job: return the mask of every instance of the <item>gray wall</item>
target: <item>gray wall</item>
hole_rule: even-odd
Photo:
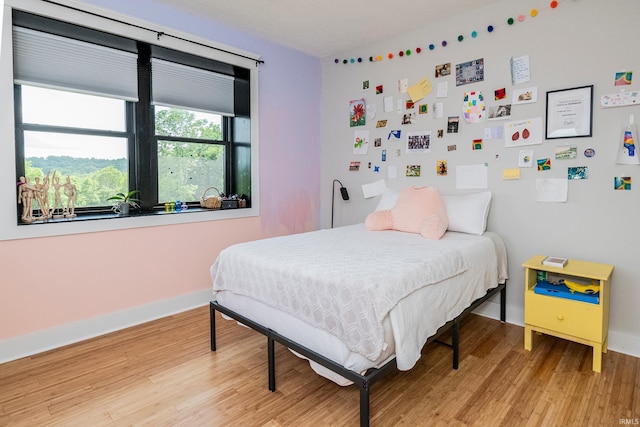
[[[606,2],[599,0],[562,1],[556,9],[550,9],[548,1],[513,2],[506,0],[480,10],[408,32],[399,37],[343,54],[338,65],[332,57],[323,60],[322,139],[322,225],[329,228],[331,213],[331,181],[337,178],[350,190],[351,200],[345,203],[336,195],[335,224],[343,225],[361,222],[375,208],[378,198],[364,200],[359,186],[384,178],[388,187],[399,190],[412,185],[434,186],[445,194],[463,194],[479,190],[456,190],[456,165],[488,164],[488,189],[494,194],[488,229],[502,234],[509,254],[508,322],[523,325],[523,302],[524,272],[520,264],[537,253],[613,264],[609,346],[613,350],[640,356],[640,311],[637,307],[640,296],[640,264],[638,260],[640,167],[615,164],[621,129],[633,113],[640,122],[640,107],[600,108],[600,96],[620,91],[614,84],[615,73],[624,69],[638,72],[628,90],[637,89],[640,83],[640,57],[637,53],[640,36],[637,19],[640,14],[640,2],[633,0]],[[472,151],[471,140],[483,137],[485,127],[504,124],[498,120],[472,125],[464,122],[461,109],[463,92],[483,91],[488,106],[509,103],[513,89],[538,87],[538,103],[513,106],[510,120],[542,117],[544,130],[547,91],[594,85],[593,136],[585,138],[543,140],[543,144],[521,148],[533,149],[535,158],[552,157],[552,170],[539,172],[536,168],[522,168],[520,180],[502,180],[503,169],[517,168],[519,148],[506,148],[503,140],[485,140],[483,150]],[[429,115],[417,115],[416,124],[401,126],[395,100],[408,98],[397,93],[397,80],[407,77],[412,85],[426,76],[431,80],[435,91],[419,103],[429,103]],[[536,178],[566,178],[569,166],[589,166],[589,179],[569,182],[567,203],[544,203],[536,201]],[[456,87],[454,74],[440,79],[434,78],[434,66],[444,63],[458,64],[484,57],[485,77],[482,82]],[[385,138],[390,129],[402,129],[403,133],[414,131],[432,131],[432,151],[424,154],[405,154],[403,142],[390,142]],[[349,101],[363,97],[377,108],[376,118],[364,127],[349,128]],[[382,137],[382,149],[387,149],[387,162],[380,162],[381,149],[375,149],[371,141],[367,155],[353,155],[351,143],[355,131],[369,129],[371,138]],[[511,83],[509,59],[523,55],[530,56],[531,81],[513,87]],[[577,146],[578,157],[571,160],[555,160],[555,147],[568,144]],[[632,176],[631,191],[614,191],[614,177]],[[446,134],[447,116],[461,116],[460,129],[458,134]],[[421,164],[422,177],[410,178],[404,176],[406,164]],[[435,85],[444,80],[449,82],[448,98],[436,99]],[[444,101],[444,119],[433,119],[432,103]],[[436,176],[436,160],[448,160],[448,176]],[[394,96],[394,112],[383,113],[383,96]],[[494,89],[507,88],[507,100],[494,101]],[[398,166],[398,179],[385,179],[388,165]],[[486,315],[497,316],[496,303],[483,307]],[[348,171],[349,161],[361,161],[359,172]],[[582,154],[587,146],[596,149],[596,157],[587,158]],[[371,31],[378,25],[403,25],[387,22],[382,15],[380,22],[371,22]],[[342,59],[362,57],[364,62],[344,65]],[[525,20],[508,26],[506,20],[525,14]],[[375,129],[375,120],[389,120],[387,128]],[[367,162],[382,166],[379,174],[367,168]],[[379,84],[384,85],[384,95],[376,95],[374,87]],[[397,52],[411,48],[413,54],[400,58]],[[369,62],[370,55],[383,55],[382,62]],[[363,92],[361,83],[369,79],[371,90]],[[446,129],[442,140],[434,137],[438,129]],[[457,144],[457,151],[447,152],[447,145]],[[402,148],[401,157],[393,157],[395,148]],[[535,19],[529,15],[534,6],[539,12]],[[496,28],[490,35],[486,30],[489,24]],[[479,32],[476,38],[469,37],[472,30]],[[459,34],[466,36],[463,42],[456,41]],[[447,48],[441,47],[441,40],[448,40]],[[433,52],[428,49],[429,43],[437,45]],[[395,53],[392,61],[387,58],[388,52]],[[415,47],[421,47],[422,53],[415,53]]]

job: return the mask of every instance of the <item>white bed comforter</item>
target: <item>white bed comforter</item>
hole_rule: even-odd
[[[464,259],[455,247],[428,240],[414,234],[391,232],[369,232],[359,225],[279,237],[238,244],[223,250],[211,268],[214,291],[229,291],[258,300],[267,305],[288,313],[339,338],[349,349],[373,361],[379,357],[385,345],[382,321],[386,315],[405,297],[417,290],[460,274],[466,270]]]

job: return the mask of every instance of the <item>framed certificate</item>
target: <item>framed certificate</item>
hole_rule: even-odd
[[[546,139],[585,137],[592,137],[593,99],[593,85],[553,91],[547,91],[546,96],[547,107],[546,114]]]

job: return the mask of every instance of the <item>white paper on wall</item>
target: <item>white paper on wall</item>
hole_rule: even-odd
[[[456,167],[456,189],[485,189],[488,185],[488,172],[487,174],[488,167],[483,164],[479,164],[475,165],[462,165]]]

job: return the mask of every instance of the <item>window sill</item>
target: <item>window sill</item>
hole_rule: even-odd
[[[185,211],[175,212],[167,212],[163,210],[141,213],[133,213],[126,216],[112,213],[108,213],[78,216],[74,218],[64,218],[28,223],[15,224],[15,216],[11,220],[15,225],[2,230],[0,234],[0,240],[7,240],[46,237],[118,230],[157,226],[172,225],[259,216],[258,207],[217,210],[213,210],[196,207]]]

